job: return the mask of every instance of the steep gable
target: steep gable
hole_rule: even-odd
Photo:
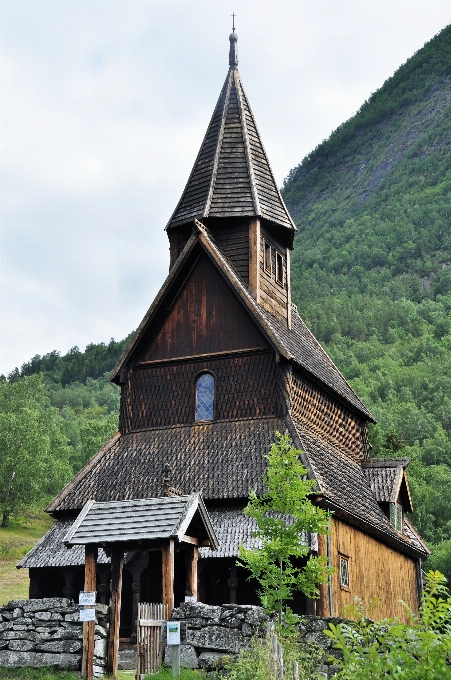
[[[247,349],[268,347],[268,343],[258,331],[243,308],[238,302],[205,253],[201,253],[176,299],[171,305],[161,327],[147,347],[140,350],[141,362],[185,357]]]

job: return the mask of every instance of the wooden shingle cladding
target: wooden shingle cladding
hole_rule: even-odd
[[[343,454],[357,461],[361,462],[367,458],[369,450],[368,439],[368,430],[366,421],[331,395],[323,390],[298,369],[293,368],[291,383],[291,411],[296,420],[311,431],[314,435],[329,442],[342,451]]]
[[[278,189],[265,152],[237,69],[231,68],[228,73],[209,126],[190,176],[181,198],[167,226],[171,230],[195,219],[234,217],[243,216],[264,218],[286,230],[285,239],[292,244],[295,227]]]
[[[214,420],[218,421],[279,415],[280,390],[274,351],[262,351],[254,354],[235,356],[227,356],[209,360],[193,360],[186,362],[166,363],[156,366],[138,367],[128,373],[128,381],[121,391],[120,431],[124,433],[136,430],[156,427],[191,424],[194,420],[194,392],[196,377],[202,372],[211,372],[215,379],[215,391]]]

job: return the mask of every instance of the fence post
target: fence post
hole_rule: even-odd
[[[281,644],[277,642],[277,649],[278,671],[278,676],[279,680],[283,680],[284,675],[283,660],[283,649]]]
[[[299,680],[299,671],[298,662],[294,661],[293,664],[293,680]]]
[[[271,642],[270,666],[271,678],[277,678],[277,636],[272,633],[270,638]]]

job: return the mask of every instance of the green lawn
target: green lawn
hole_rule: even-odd
[[[32,510],[20,517],[11,519],[8,527],[0,527],[0,605],[4,604],[13,599],[28,599],[28,569],[16,570],[16,564],[48,530],[54,522],[45,512]],[[1,678],[10,676],[0,675]]]

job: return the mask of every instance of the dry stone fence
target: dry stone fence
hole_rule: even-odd
[[[13,667],[25,667],[54,666],[62,669],[79,670],[81,666],[83,639],[83,625],[79,620],[79,607],[67,598],[45,598],[29,600],[14,600],[0,608],[0,666]],[[94,674],[99,677],[105,674],[109,623],[109,607],[105,605],[96,605],[96,614],[97,622],[95,629]]]
[[[248,646],[253,635],[266,635],[266,625],[269,619],[261,607],[250,605],[238,605],[228,604],[220,606],[213,606],[200,603],[184,603],[172,611],[171,620],[181,621],[181,667],[200,668],[210,672],[222,668],[231,658],[236,658],[240,650]],[[301,644],[307,646],[313,644],[324,650],[323,659],[318,670],[326,678],[332,678],[339,668],[329,658],[337,655],[337,650],[332,650],[332,642],[323,632],[330,622],[337,624],[342,619],[334,618],[322,618],[314,616],[304,616],[299,626]],[[171,666],[171,647],[167,646],[165,650],[164,665]]]

